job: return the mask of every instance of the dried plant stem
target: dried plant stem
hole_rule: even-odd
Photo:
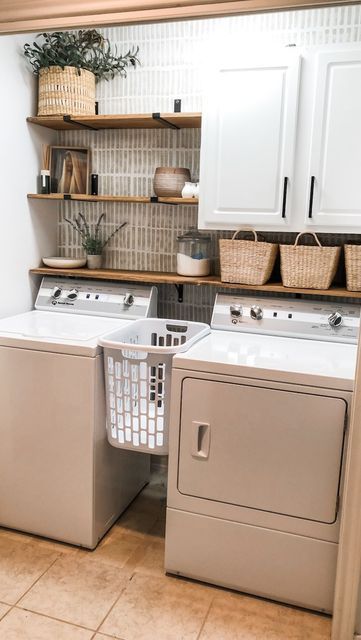
[[[50,145],[44,144],[42,146],[42,170],[49,170],[50,168]]]

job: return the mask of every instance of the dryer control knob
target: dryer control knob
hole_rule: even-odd
[[[340,326],[343,322],[343,317],[341,313],[337,311],[335,311],[328,316],[328,321],[330,326],[336,327]]]
[[[62,292],[62,290],[60,287],[56,286],[55,286],[52,291],[51,295],[53,299],[57,300],[61,296]]]
[[[133,305],[134,303],[134,297],[132,293],[127,292],[124,297],[124,299],[123,301],[125,306],[129,307]]]
[[[67,297],[70,300],[76,300],[78,296],[78,290],[74,288],[75,289],[72,289],[68,292]]]
[[[250,315],[252,319],[257,320],[261,320],[263,317],[263,311],[261,307],[257,305],[253,305],[250,310]]]
[[[235,305],[230,305],[230,313],[233,324],[235,319],[236,320],[242,317],[243,313],[243,309],[241,305],[239,304],[233,304]]]

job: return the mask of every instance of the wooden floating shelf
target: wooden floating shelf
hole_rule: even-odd
[[[298,288],[287,288],[279,283],[271,283],[259,286],[251,285],[225,283],[221,281],[220,276],[189,277],[181,276],[175,273],[170,273],[105,269],[93,270],[85,268],[75,269],[63,269],[55,268],[41,267],[32,269],[29,272],[36,275],[47,275],[66,276],[80,278],[86,278],[102,280],[109,280],[133,282],[157,284],[192,285],[206,285],[215,286],[219,288],[248,290],[271,293],[298,294],[317,296],[345,297],[357,299],[361,299],[361,292],[353,292],[341,287],[334,287],[327,290],[304,289]]]
[[[44,116],[28,117],[27,122],[32,123],[55,130],[59,130],[90,129],[94,130],[107,129],[128,129],[132,128],[147,129],[158,129],[171,128],[175,129],[192,128],[200,128],[201,124],[201,113],[154,113],[152,114],[132,114],[110,115],[75,116]]]
[[[86,194],[27,194],[28,199],[59,201],[73,201],[96,202],[108,202],[131,203],[156,204],[191,205],[198,205],[198,198],[161,197],[158,198],[154,197],[139,196],[105,195],[100,195],[94,196]]]

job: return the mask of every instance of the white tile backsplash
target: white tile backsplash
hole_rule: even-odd
[[[138,44],[141,66],[130,70],[127,79],[118,78],[97,84],[98,111],[103,114],[165,112],[172,112],[174,98],[182,98],[182,112],[202,111],[202,91],[205,75],[216,55],[232,55],[232,51],[248,45],[261,47],[266,53],[269,48],[293,43],[305,47],[334,43],[361,42],[361,5],[246,15],[223,18],[105,28],[102,32],[123,52]],[[133,130],[86,131],[60,132],[59,144],[91,147],[92,156],[92,172],[99,174],[99,194],[151,195],[154,170],[158,166],[181,166],[190,168],[193,181],[199,178],[200,131],[189,129],[179,131],[169,130]],[[103,210],[107,215],[106,229],[109,233],[122,220],[129,222],[112,241],[106,251],[105,266],[112,268],[163,271],[175,271],[176,236],[197,223],[197,207],[164,205],[64,203],[59,206],[59,246],[61,255],[76,255],[81,251],[79,239],[63,220],[63,215],[74,215],[80,211],[93,223]],[[211,287],[185,287],[185,302],[179,305],[175,288],[171,286],[162,286],[160,292],[160,313],[164,316],[204,320],[209,320],[214,291]],[[213,254],[217,256],[217,240],[218,236],[229,237],[229,233],[213,233]],[[286,234],[265,234],[276,239],[286,239]]]

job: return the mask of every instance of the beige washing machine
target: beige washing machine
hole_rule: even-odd
[[[187,352],[174,358],[173,365],[165,566],[166,571],[317,610],[331,612],[332,606],[338,545],[345,446],[354,378],[360,310],[358,306],[307,301],[218,295],[213,312],[211,333]]]
[[[11,528],[94,549],[99,540],[147,482],[149,475],[149,456],[115,449],[107,441],[106,431],[102,349],[98,344],[99,337],[136,319],[156,314],[157,293],[154,288],[113,283],[48,277],[43,279],[38,294],[34,311],[0,320],[0,526]]]

